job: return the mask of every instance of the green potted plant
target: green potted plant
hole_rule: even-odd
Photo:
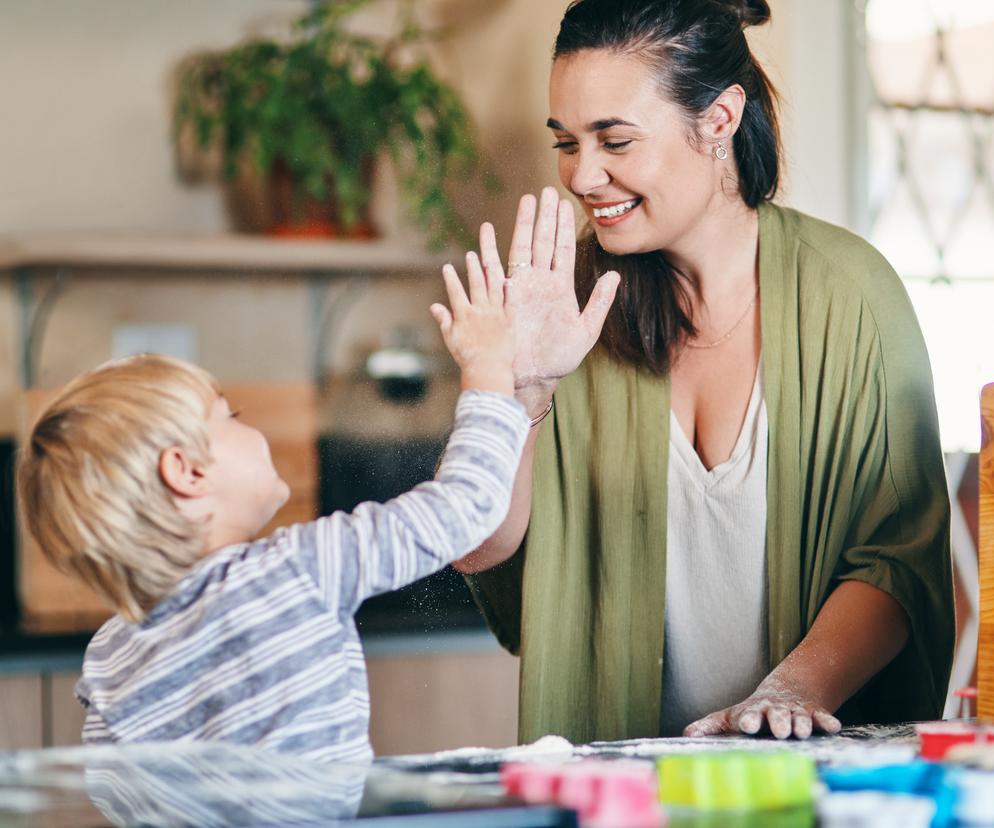
[[[348,17],[371,0],[331,0],[318,4],[296,23],[290,37],[284,40],[254,38],[225,51],[194,54],[180,64],[173,122],[178,159],[186,135],[202,150],[216,149],[220,154],[224,176],[234,178],[246,167],[254,171],[269,193],[270,233],[362,237],[376,235],[369,218],[372,174],[378,158],[388,155],[397,168],[400,187],[416,219],[436,245],[460,233],[460,224],[446,189],[451,181],[480,173],[480,165],[470,119],[456,92],[433,73],[422,49],[429,34],[416,23],[411,2],[402,3],[400,23],[393,34],[377,39],[347,30]]]

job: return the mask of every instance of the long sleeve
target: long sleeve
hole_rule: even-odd
[[[435,478],[386,503],[362,503],[350,514],[338,512],[314,522],[291,528],[290,543],[304,555],[314,555],[310,565],[327,606],[342,617],[352,615],[365,598],[401,587],[431,573],[472,551],[498,528],[507,515],[513,484],[528,429],[528,420],[522,406],[510,397],[490,392],[464,391],[457,405],[454,427]]]

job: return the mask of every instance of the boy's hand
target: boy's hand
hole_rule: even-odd
[[[477,255],[471,252],[466,255],[469,291],[468,297],[454,268],[448,264],[442,269],[451,310],[438,302],[429,309],[439,326],[447,348],[462,371],[462,388],[494,391],[510,395],[514,394],[514,375],[512,369],[515,353],[514,337],[504,307],[504,274],[486,275]]]

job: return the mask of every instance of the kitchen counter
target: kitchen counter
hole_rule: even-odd
[[[374,766],[322,765],[307,760],[246,747],[201,743],[179,743],[57,749],[0,754],[0,825],[28,828],[69,824],[82,828],[102,828],[106,826],[233,827],[304,825],[358,825],[376,828],[440,825],[462,828],[498,826],[505,828],[576,828],[576,818],[571,812],[547,806],[528,807],[507,799],[495,784],[452,784],[428,780],[418,774]]]
[[[917,753],[913,727],[899,725],[848,729],[838,736],[788,742],[750,738],[650,739],[574,746],[553,736],[532,745],[501,750],[469,748],[432,754],[380,758],[371,768],[323,765],[252,748],[200,743],[73,748],[0,754],[0,824],[28,827],[69,824],[90,828],[112,825],[189,826],[307,825],[402,826],[551,826],[576,826],[574,814],[551,807],[528,807],[505,796],[496,771],[506,762],[580,763],[591,759],[651,762],[668,754],[707,751],[800,751],[812,757],[821,768],[911,762]],[[816,819],[814,805],[777,812],[734,815],[734,825],[813,826]],[[672,812],[669,826],[702,825],[701,815]]]

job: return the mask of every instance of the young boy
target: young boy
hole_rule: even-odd
[[[364,598],[411,583],[471,551],[497,529],[508,511],[512,484],[530,424],[522,406],[512,398],[514,341],[503,309],[503,278],[488,283],[475,257],[471,259],[468,297],[452,267],[444,271],[451,308],[432,306],[447,346],[463,373],[453,432],[435,479],[385,504],[363,503],[351,514],[339,513],[253,540],[289,496],[287,487],[274,470],[264,436],[237,420],[212,377],[196,367],[164,357],[143,356],[110,363],[75,380],[42,414],[23,449],[17,484],[26,526],[50,561],[94,587],[118,613],[97,632],[87,649],[77,695],[87,711],[83,734],[85,743],[193,740],[220,740],[303,754],[318,760],[366,762],[373,756],[368,738],[369,703],[364,658],[353,616]]]

